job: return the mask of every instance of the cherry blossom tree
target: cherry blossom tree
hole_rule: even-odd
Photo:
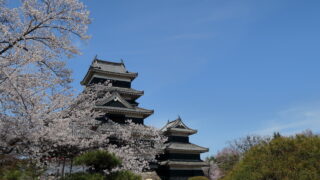
[[[110,96],[106,89],[110,85],[104,84],[94,85],[85,89],[81,94],[74,98],[70,85],[71,79],[71,72],[65,65],[67,59],[79,53],[77,49],[72,43],[73,38],[87,39],[86,30],[90,22],[88,9],[78,0],[21,0],[21,6],[16,8],[8,8],[4,0],[0,0],[0,154],[16,153],[30,157],[43,163],[50,163],[52,159],[71,159],[80,152],[101,148],[116,154],[123,162],[123,166],[119,168],[140,172],[149,166],[149,162],[155,160],[155,155],[160,152],[165,139],[157,129],[132,123],[129,119],[126,125],[117,124],[107,119],[99,120],[105,114],[94,109],[97,102]]]
[[[29,156],[37,160],[43,164],[52,165],[58,165],[50,168],[63,169],[59,170],[59,174],[64,174],[64,167],[66,163],[72,164],[73,158],[83,152],[99,149],[106,150],[113,153],[122,160],[122,166],[112,170],[114,171],[123,170],[130,170],[136,172],[141,172],[149,167],[150,162],[154,162],[156,155],[162,153],[164,143],[166,139],[158,129],[140,124],[132,123],[129,118],[126,124],[121,124],[114,122],[106,117],[104,112],[99,111],[95,109],[95,105],[107,98],[111,96],[107,89],[112,85],[107,83],[105,84],[95,84],[87,87],[71,102],[69,107],[61,111],[61,116],[43,126],[38,126],[37,137],[29,146],[32,146],[32,151]]]
[[[5,0],[0,0],[0,149],[1,153],[10,153],[18,151],[21,153],[26,149],[23,147],[29,147],[32,141],[36,141],[41,137],[43,128],[47,125],[53,122],[60,124],[56,121],[62,120],[63,115],[62,110],[69,106],[72,98],[72,91],[69,84],[71,82],[70,71],[65,65],[67,58],[79,53],[76,47],[72,44],[72,40],[76,38],[85,39],[89,38],[86,34],[87,26],[90,22],[89,13],[84,4],[76,0],[21,0],[21,6],[16,8],[7,8]]]
[[[210,161],[209,163],[208,176],[210,180],[217,180],[222,177],[222,172],[220,168],[218,167],[217,163],[213,162],[215,161]]]
[[[218,152],[217,154],[205,160],[209,162],[209,166],[207,170],[206,168],[206,173],[210,180],[217,180],[226,175],[240,159],[240,153],[234,149],[229,147],[227,147]]]
[[[89,150],[97,148],[101,148],[113,153],[122,160],[122,167],[119,168],[136,172],[140,172],[145,169],[149,169],[149,163],[155,160],[156,155],[162,152],[164,143],[166,139],[159,130],[153,127],[133,123],[129,118],[125,124],[121,124],[114,122],[106,117],[104,112],[99,111],[95,109],[95,105],[102,101],[110,96],[108,89],[112,84],[104,83],[106,84],[97,84],[86,87],[83,93],[80,94],[69,112],[68,112],[70,120],[72,123],[73,135],[76,135],[78,139],[83,140],[81,149]]]

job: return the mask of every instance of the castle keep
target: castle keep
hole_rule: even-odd
[[[113,85],[106,87],[111,96],[102,102],[96,105],[95,109],[105,112],[106,117],[118,123],[125,123],[129,118],[133,123],[144,124],[144,119],[153,114],[153,110],[150,110],[139,107],[139,104],[136,100],[144,94],[144,91],[135,90],[131,86],[132,81],[138,76],[138,73],[129,72],[125,67],[124,62],[113,62],[101,60],[95,58],[80,85],[88,86],[95,83],[103,83],[107,81]],[[179,116],[179,118],[166,124],[161,130],[164,135],[168,137],[168,139],[165,145],[166,147],[163,154],[158,157],[159,162],[155,170],[161,178],[163,180],[186,180],[190,177],[203,175],[202,168],[207,165],[200,159],[200,154],[204,152],[208,152],[208,148],[198,146],[189,142],[189,136],[198,132],[197,131],[186,126]]]
[[[133,73],[127,71],[123,62],[118,63],[114,62],[105,61],[95,58],[92,63],[87,73],[84,78],[81,82],[81,84],[86,86],[95,83],[103,83],[107,81],[113,85],[108,87],[108,91],[111,95],[108,99],[96,105],[96,109],[102,111],[106,113],[107,118],[119,123],[123,123],[129,119],[136,123],[140,124],[144,124],[144,119],[153,114],[153,110],[144,109],[139,107],[139,103],[135,101],[144,94],[144,92],[131,88],[131,84],[134,79],[138,76],[138,73]]]

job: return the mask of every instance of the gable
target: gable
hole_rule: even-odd
[[[126,106],[122,104],[122,103],[118,101],[113,100],[108,102],[104,104],[103,105],[103,106],[107,106],[118,107],[126,108]]]
[[[114,93],[109,97],[103,100],[96,104],[99,106],[110,106],[114,107],[129,108],[133,108],[131,104],[130,106],[130,103],[129,103],[119,95],[120,94],[116,92]]]
[[[189,128],[184,124],[180,118],[178,118],[174,124],[173,124],[171,128],[187,129],[191,129]]]
[[[176,126],[174,127],[176,128],[180,128],[185,129],[185,127],[183,125],[179,124]]]

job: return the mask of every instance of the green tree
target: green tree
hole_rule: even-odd
[[[236,163],[238,163],[238,162],[240,158],[240,153],[234,150],[235,149],[228,148],[224,148],[222,151],[218,152],[215,158],[214,162],[216,163],[220,170],[222,174],[225,174],[231,170],[232,170]]]
[[[112,172],[111,170],[117,167],[121,167],[121,160],[112,153],[102,150],[94,150],[96,151],[92,151],[84,153],[77,157],[76,156],[75,163],[77,165],[84,165],[88,167],[89,167],[89,172],[84,172],[71,174],[64,177],[60,180],[141,180],[141,176],[135,174],[129,171],[124,170],[120,171]],[[105,170],[109,172],[109,174],[105,174]]]
[[[44,172],[44,169],[43,169],[39,167],[30,159],[19,159],[13,156],[9,155],[0,155],[0,179],[3,180],[14,180],[27,179],[29,180],[38,179],[40,175]]]
[[[279,136],[268,143],[264,143],[254,146],[247,151],[239,162],[222,180],[244,180],[242,179],[251,180],[316,180],[320,179],[320,137],[313,135],[297,135],[293,137],[283,137]]]
[[[78,165],[84,165],[90,168],[91,171],[96,172],[104,172],[102,171],[107,170],[109,171],[114,168],[121,165],[121,160],[118,158],[113,154],[106,151],[100,150],[95,150],[97,151],[93,151],[87,152],[79,156],[75,159],[75,164]]]
[[[195,176],[193,177],[187,179],[189,180],[209,180],[207,177],[203,176]]]
[[[60,179],[61,180],[106,180],[106,177],[103,175],[99,173],[90,173],[78,172],[80,173],[76,173],[70,174],[65,177]]]
[[[112,173],[109,175],[107,177],[108,180],[110,179],[111,180],[140,180],[142,179],[141,176],[135,174],[130,171],[124,170],[123,171],[119,171],[114,173]]]

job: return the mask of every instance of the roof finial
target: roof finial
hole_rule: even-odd
[[[181,118],[179,114],[177,120],[181,121]]]
[[[121,60],[120,60],[123,66],[125,67],[124,61],[121,57]]]
[[[97,53],[92,61],[91,66],[96,62],[97,58]]]

